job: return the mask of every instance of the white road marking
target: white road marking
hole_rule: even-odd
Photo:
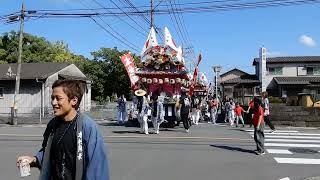
[[[267,149],[267,152],[271,154],[294,154],[288,150],[282,149]]]
[[[289,142],[304,143],[320,143],[320,140],[302,140],[298,139],[300,140],[294,139],[265,139],[265,142]]]
[[[285,177],[285,178],[278,179],[281,180],[290,180],[290,178],[289,177]]]
[[[278,136],[265,135],[265,138],[282,138],[297,139],[320,139],[320,137],[316,137],[304,136],[280,136],[282,135]]]
[[[296,147],[311,148],[320,148],[320,144],[294,144],[278,143],[266,143],[263,145],[271,147]]]
[[[266,132],[263,134],[270,135],[282,135],[297,136],[320,136],[320,134],[308,133],[290,133],[278,132],[268,133],[270,132]],[[249,134],[253,134],[255,132],[249,132]]]
[[[298,133],[299,131],[292,130],[294,131],[290,130],[276,130],[276,132],[283,133]],[[250,129],[248,130],[244,130],[247,132],[254,132],[254,130]],[[268,132],[271,130],[266,130],[264,131]]]
[[[315,164],[320,165],[320,159],[314,159],[298,158],[282,158],[276,157],[274,158],[278,163],[293,164]]]

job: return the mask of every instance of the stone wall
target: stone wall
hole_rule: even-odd
[[[320,109],[318,108],[310,108],[299,106],[288,106],[285,104],[271,104],[270,107],[270,116],[271,120],[275,126],[280,125],[286,126],[307,127],[320,127]]]

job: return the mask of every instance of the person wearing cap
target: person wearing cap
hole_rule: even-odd
[[[148,131],[148,124],[147,119],[148,121],[148,111],[150,108],[148,102],[148,101],[145,95],[146,95],[146,91],[140,89],[135,91],[135,95],[137,96],[138,100],[138,107],[137,105],[139,115],[138,116],[138,120],[140,124],[141,129],[140,132],[145,134],[149,134]]]

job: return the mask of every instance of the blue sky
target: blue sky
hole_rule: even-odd
[[[211,67],[218,64],[222,66],[224,72],[231,69],[236,68],[252,73],[255,71],[252,65],[253,58],[258,57],[260,47],[266,47],[270,56],[288,56],[319,55],[320,28],[320,23],[318,20],[320,17],[319,4],[309,5],[243,10],[223,12],[192,14],[184,14],[183,17],[191,42],[195,49],[197,55],[200,51],[203,56],[203,60],[200,66],[200,70],[206,73],[209,78],[212,78],[213,71]],[[120,49],[128,49],[128,47],[119,42],[100,28],[90,19],[85,18],[81,19],[40,19],[33,21],[29,21],[25,23],[25,31],[38,36],[44,37],[50,41],[63,41],[68,44],[70,50],[75,53],[90,57],[90,52],[97,50],[102,47],[117,47]],[[25,0],[26,9],[53,9],[96,8],[100,6],[89,0]],[[108,23],[129,41],[141,49],[146,39],[147,32],[145,32],[145,36],[138,33],[126,24],[114,17],[108,17],[103,20]],[[176,31],[169,15],[160,15],[155,17],[155,22],[158,27],[163,28],[167,25],[177,44],[181,44]],[[22,0],[2,0],[2,4],[0,7],[0,15],[5,15],[14,12],[19,11],[21,6]],[[19,30],[18,24],[6,25],[0,24],[0,34],[13,30]],[[149,4],[149,0],[130,0],[137,6]],[[140,18],[132,17],[147,31],[149,27]],[[109,0],[96,0],[108,7],[114,7]],[[139,27],[128,18],[123,18],[138,29]],[[181,0],[180,2],[191,2],[190,0],[186,1]],[[118,3],[119,0],[112,0]],[[123,5],[119,2],[119,6]]]

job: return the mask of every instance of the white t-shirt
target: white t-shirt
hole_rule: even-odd
[[[269,102],[268,98],[264,98],[266,99],[263,99],[264,111],[264,116],[266,116],[270,114],[269,107]]]

